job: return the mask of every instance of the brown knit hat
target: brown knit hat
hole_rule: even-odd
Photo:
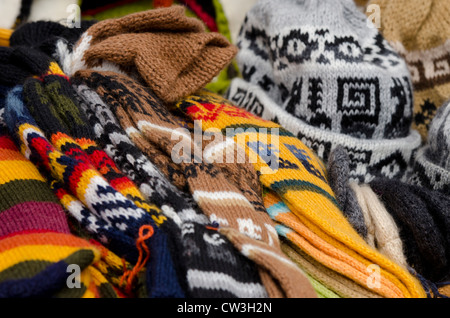
[[[154,92],[161,99],[166,102],[173,102],[202,88],[224,69],[232,60],[238,50],[224,36],[216,32],[207,32],[202,22],[195,18],[187,17],[183,6],[173,6],[166,8],[159,8],[128,15],[121,18],[104,20],[95,24],[86,31],[77,43],[69,59],[62,57],[65,70],[69,75],[73,75],[77,70],[92,68],[106,70],[111,70],[111,65],[116,66],[127,73],[137,72],[142,79]]]
[[[450,1],[442,0],[398,0],[394,1],[384,0],[372,0],[368,3],[379,5],[380,9],[381,32],[385,38],[391,45],[405,60],[410,70],[414,89],[414,118],[413,125],[421,134],[424,142],[428,133],[429,125],[437,110],[450,96]]]

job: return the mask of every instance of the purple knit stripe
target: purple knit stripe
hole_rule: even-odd
[[[20,203],[0,213],[0,237],[17,232],[36,230],[53,231],[61,233],[70,233],[70,231],[64,211],[59,204],[51,202],[43,202],[29,201],[31,202]]]

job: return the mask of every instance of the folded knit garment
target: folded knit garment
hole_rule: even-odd
[[[354,281],[323,265],[303,251],[303,250],[288,240],[282,240],[282,249],[293,261],[309,275],[313,277],[330,291],[342,298],[382,298],[378,294],[374,293],[358,284]]]
[[[409,265],[416,271],[427,279],[435,283],[449,280],[449,249],[450,199],[438,192],[429,190],[425,188],[407,184],[399,181],[380,179],[376,179],[370,183],[370,186],[384,204],[386,208],[393,217],[400,231],[400,236],[404,244],[405,254]]]
[[[115,19],[81,21],[80,27],[70,28],[58,22],[44,21],[28,23],[32,1],[27,0],[17,14],[14,31],[0,33],[0,53],[0,285],[0,297],[277,298],[401,298],[447,297],[450,278],[450,198],[448,194],[450,102],[445,97],[447,86],[446,31],[434,34],[434,25],[448,10],[448,5],[434,0],[393,4],[380,0],[287,0],[254,2],[248,12],[241,12],[243,21],[234,47],[220,0],[85,2],[100,13],[117,15]],[[363,12],[368,4],[381,6],[382,27],[377,29]],[[130,4],[127,14],[120,14],[121,4]],[[64,0],[54,10],[74,0]],[[143,5],[152,9],[136,13]],[[81,276],[71,275],[70,268]]]
[[[45,179],[34,165],[20,153],[3,122],[4,100],[5,89],[3,87],[0,94],[0,108],[2,112],[0,124],[0,203],[0,294],[2,298],[19,297],[60,297],[64,298],[95,297],[105,298],[122,296],[121,292],[100,272],[96,264],[103,261],[103,254],[97,247],[90,242],[71,233],[65,211]],[[75,269],[80,276],[72,275]],[[74,284],[77,288],[71,288],[68,283]]]
[[[373,290],[378,293],[400,297],[424,297],[425,293],[419,282],[409,272],[369,246],[354,229],[344,216],[326,179],[326,170],[323,163],[312,150],[307,147],[297,138],[277,124],[258,117],[234,105],[229,101],[215,94],[202,91],[180,101],[176,106],[181,111],[194,120],[202,120],[202,129],[216,129],[229,136],[233,136],[236,143],[243,147],[250,158],[260,157],[254,164],[262,185],[276,192],[291,210],[293,214],[305,220],[318,232],[336,242],[349,253],[357,257],[368,266],[373,263],[380,267],[380,275],[386,283]],[[263,135],[273,134],[270,139]],[[247,134],[249,142],[244,138]]]
[[[432,120],[429,127],[426,143],[417,151],[403,181],[416,185],[440,192],[447,196],[450,196],[450,100],[447,100],[437,111]]]
[[[214,298],[219,297],[248,297],[253,298],[266,297],[267,293],[259,280],[254,264],[236,250],[228,240],[214,229],[208,219],[201,211],[189,195],[175,187],[153,163],[132,141],[132,136],[128,136],[130,129],[123,129],[109,106],[105,104],[97,93],[75,78],[72,78],[79,98],[81,107],[87,115],[90,123],[96,132],[96,138],[106,151],[117,164],[139,187],[141,191],[149,200],[157,205],[165,216],[165,220],[161,220],[161,227],[170,233],[177,251],[179,276],[185,286],[187,296],[195,298],[202,297]]]
[[[335,194],[336,198],[343,213],[348,220],[359,234],[366,240],[368,235],[367,231],[368,231],[362,210],[356,198],[354,191],[350,186],[349,182],[350,176],[350,160],[345,148],[339,145],[331,151],[328,161],[327,168],[327,173],[330,186]]]
[[[367,265],[363,264],[356,258],[348,255],[344,248],[335,242],[329,240],[319,231],[312,231],[308,223],[293,214],[277,194],[267,189],[264,196],[264,200],[268,213],[277,223],[276,228],[282,240],[283,251],[292,259],[307,273],[320,280],[327,286],[343,297],[356,298],[376,298],[383,297],[374,292],[369,288],[367,283],[370,277],[370,273],[367,269]]]
[[[24,45],[29,45],[43,47],[47,53],[55,58],[59,61],[58,53],[71,52],[74,45],[82,34],[88,27],[101,20],[105,20],[105,14],[95,15],[93,19],[87,19],[82,11],[83,16],[81,21],[77,21],[76,27],[65,26],[57,22],[44,20],[27,23],[15,30],[11,37],[11,46]],[[196,0],[183,1],[186,17],[201,19],[199,21],[205,23],[207,31],[221,34],[230,41],[228,22],[223,12],[222,5],[218,0],[197,2]],[[228,87],[232,78],[240,72],[234,61],[226,67],[222,68],[218,74],[212,78],[204,86],[218,93],[224,93]],[[148,0],[135,2],[136,7],[132,8],[130,4],[119,7],[122,9],[129,8],[128,12],[120,9],[109,18],[121,18],[129,14],[138,12],[147,11],[156,7],[166,7],[171,5],[165,5],[154,3]]]
[[[357,184],[353,182],[349,184],[356,194],[361,209],[365,210],[365,218],[371,239],[367,240],[368,244],[377,249],[378,251],[405,268],[409,266],[407,262],[404,250],[404,244],[400,236],[399,229],[392,215],[387,211],[385,206],[374,192],[369,184]]]
[[[39,79],[28,77],[23,86],[19,85],[8,95],[5,116],[11,133],[16,135],[20,144],[25,143],[31,160],[44,171],[63,184],[61,189],[55,189],[60,192],[60,197],[65,206],[79,222],[93,234],[96,239],[105,244],[121,257],[136,265],[136,272],[145,265],[149,276],[147,280],[149,296],[159,295],[181,297],[184,293],[179,285],[167,239],[167,235],[157,227],[151,215],[157,215],[159,210],[153,205],[146,202],[135,185],[115,167],[113,162],[90,138],[92,134],[75,103],[72,88],[58,66],[44,54],[30,48],[17,47],[11,50],[14,61],[22,61],[22,66],[32,74],[37,74]],[[145,244],[147,239],[150,251],[146,246],[143,252],[139,245]],[[135,272],[128,282],[132,287],[132,279],[136,274]],[[68,195],[61,195],[61,191],[65,191]],[[142,253],[148,253],[146,257],[142,258]],[[142,242],[141,237],[147,237]]]
[[[252,180],[245,181],[245,177],[257,179],[255,171],[253,178],[250,170],[243,175],[244,180],[231,180],[225,177],[227,168],[203,161],[194,150],[195,144],[189,130],[184,130],[177,118],[171,115],[163,103],[147,89],[131,78],[123,75],[111,72],[89,71],[80,71],[75,74],[74,79],[80,78],[87,85],[95,89],[104,101],[108,103],[118,119],[123,121],[128,118],[122,128],[132,132],[138,132],[147,140],[157,145],[175,162],[180,166],[192,196],[200,208],[212,221],[216,221],[219,225],[219,232],[225,235],[241,253],[256,263],[261,274],[262,280],[270,297],[315,297],[315,292],[303,273],[291,262],[284,255],[280,250],[276,232],[268,215],[259,210],[263,203],[254,202],[255,196],[249,186],[246,191],[239,190],[239,183],[243,186]],[[174,154],[174,149],[180,150],[179,145],[185,146],[194,151],[190,153],[183,153],[179,158],[179,152]],[[227,171],[240,168],[230,165]],[[137,139],[137,145],[143,144]]]

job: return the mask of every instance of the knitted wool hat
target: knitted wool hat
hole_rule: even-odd
[[[428,134],[427,143],[418,150],[405,178],[408,183],[420,185],[427,188],[442,192],[448,196],[450,195],[450,99],[437,111],[431,123]]]
[[[436,191],[433,191],[420,186],[412,185],[409,188],[411,192],[421,198],[426,204],[428,213],[432,216],[439,230],[442,234],[445,242],[446,242],[446,251],[447,259],[450,259],[450,197],[442,194]],[[448,269],[447,270],[438,281],[438,283],[444,282],[448,282],[450,279],[450,273]]]
[[[37,169],[31,162],[21,155],[9,134],[4,119],[4,105],[8,90],[8,88],[1,86],[0,89],[0,148],[1,155],[0,162],[2,175],[0,189],[1,196],[0,233],[1,237],[17,232],[38,230],[65,233],[70,233],[64,211],[58,201],[57,197],[53,194],[44,177],[40,175]]]
[[[11,87],[19,83],[23,83],[24,80],[30,75],[30,71],[19,68],[15,65],[15,61],[12,55],[13,49],[9,47],[0,47],[0,59],[2,74],[0,77],[0,85]]]
[[[58,54],[65,73],[71,76],[78,70],[92,68],[113,70],[122,73],[130,73],[137,77],[141,77],[162,101],[173,102],[203,87],[208,83],[229,63],[236,53],[237,49],[221,34],[214,32],[206,32],[203,24],[198,19],[186,17],[182,6],[173,6],[168,8],[160,8],[128,15],[121,18],[104,20],[95,24],[85,32],[75,46],[73,52],[68,54],[60,46]]]
[[[17,85],[8,95],[5,115],[9,130],[13,133],[24,155],[43,171],[50,180],[54,179],[59,183],[63,185],[61,189],[56,187],[54,191],[66,209],[93,237],[132,264],[136,264],[140,257],[138,240],[147,236],[139,233],[140,227],[138,223],[147,221],[145,212],[137,209],[132,205],[130,201],[114,191],[92,166],[81,160],[63,154],[57,149],[44,137],[44,133],[40,130],[24,106],[21,87]],[[158,242],[152,242],[163,250],[167,247]],[[161,264],[160,270],[166,271],[172,269]],[[173,285],[164,285],[170,289]],[[154,257],[160,254],[153,253]],[[146,234],[153,233],[149,230]],[[158,256],[155,260],[161,260]],[[104,193],[110,194],[106,197]],[[75,196],[70,194],[75,192]],[[149,289],[149,294],[153,293]]]
[[[330,0],[284,0],[276,2],[264,0],[257,3],[247,14],[238,39],[239,52],[236,58],[243,76],[232,81],[227,97],[236,104],[266,119],[275,121],[298,137],[326,161],[332,149],[339,144],[345,148],[351,160],[350,173],[351,180],[370,181],[376,176],[395,178],[403,176],[413,151],[419,147],[421,141],[419,133],[410,129],[412,117],[412,92],[410,76],[405,63],[383,38],[374,27],[368,27],[365,15],[356,8],[353,0],[334,1]]]
[[[173,4],[174,5],[180,4],[185,6],[185,14],[189,17],[197,18],[203,22],[207,31],[219,33],[223,35],[231,42],[231,39],[228,20],[223,11],[222,4],[219,0],[192,0],[170,1],[128,1],[124,3],[123,1],[116,3],[107,2],[107,4],[97,8],[83,9],[83,3],[81,8],[83,17],[90,16],[98,20],[102,20],[114,18],[120,18],[132,14],[160,7],[169,7]],[[238,68],[234,60],[208,83],[205,87],[217,93],[223,94],[229,86],[231,79],[235,77],[239,72]],[[88,3],[86,7],[98,5],[95,3]]]
[[[56,50],[56,44],[58,40],[62,40],[67,43],[68,49],[72,49],[73,44],[78,40],[82,33],[86,31],[91,26],[97,22],[94,20],[82,20],[79,27],[70,28],[59,23],[51,21],[39,21],[26,23],[18,28],[11,34],[10,41],[10,46],[14,47],[17,46],[21,46],[32,47],[41,50],[50,56],[54,58],[54,54]]]
[[[384,204],[389,213],[392,215],[400,231],[400,236],[403,242],[408,264],[416,271],[426,278],[434,282],[438,282],[447,276],[449,271],[448,245],[448,228],[449,220],[447,212],[449,205],[442,204],[450,202],[445,197],[424,188],[420,189],[418,186],[413,192],[410,185],[401,182],[397,180],[381,179],[375,179],[370,184],[370,186]],[[427,191],[419,196],[416,191]],[[441,207],[445,211],[438,211]],[[428,196],[428,199],[424,199],[424,197]]]
[[[421,134],[423,141],[426,141],[430,123],[439,107],[450,98],[450,23],[448,19],[450,12],[450,2],[437,0],[402,0],[398,1],[378,0],[371,0],[368,5],[378,5],[381,13],[379,17],[380,23],[380,31],[384,37],[406,62],[409,68],[412,80],[414,97],[414,106],[413,125]]]
[[[268,190],[264,192],[264,202],[267,208],[269,215],[277,222],[276,229],[280,236],[281,242],[288,243],[297,250],[295,257],[291,252],[287,254],[293,260],[304,270],[315,277],[318,272],[327,272],[330,280],[326,279],[326,283],[335,291],[344,297],[357,294],[367,297],[397,297],[385,290],[382,292],[372,290],[363,282],[367,280],[367,273],[361,273],[360,269],[368,267],[363,260],[356,258],[331,238],[319,230],[306,220],[293,213],[283,201],[272,191]],[[309,259],[308,263],[315,263],[308,266],[303,262],[299,262],[300,255],[296,255],[301,254]],[[338,277],[347,277],[343,283]],[[341,282],[333,282],[335,278]],[[309,243],[314,241],[314,245]]]
[[[380,296],[364,288],[363,287],[347,277],[331,270],[307,254],[299,248],[287,240],[283,239],[281,245],[284,252],[292,259],[307,273],[319,281],[342,298],[381,298]]]

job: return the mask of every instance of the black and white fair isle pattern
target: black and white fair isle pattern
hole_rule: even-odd
[[[240,50],[236,58],[244,79],[234,79],[226,97],[236,104],[266,119],[275,121],[298,136],[304,143],[314,149],[322,159],[326,160],[332,148],[339,144],[345,145],[352,161],[352,178],[367,182],[379,175],[394,178],[402,177],[412,154],[421,145],[418,134],[411,130],[413,103],[411,80],[405,63],[376,30],[368,28],[363,41],[350,33],[340,34],[331,29],[314,27],[310,25],[280,28],[270,34],[270,28],[249,14],[245,19],[239,35],[237,44]]]

